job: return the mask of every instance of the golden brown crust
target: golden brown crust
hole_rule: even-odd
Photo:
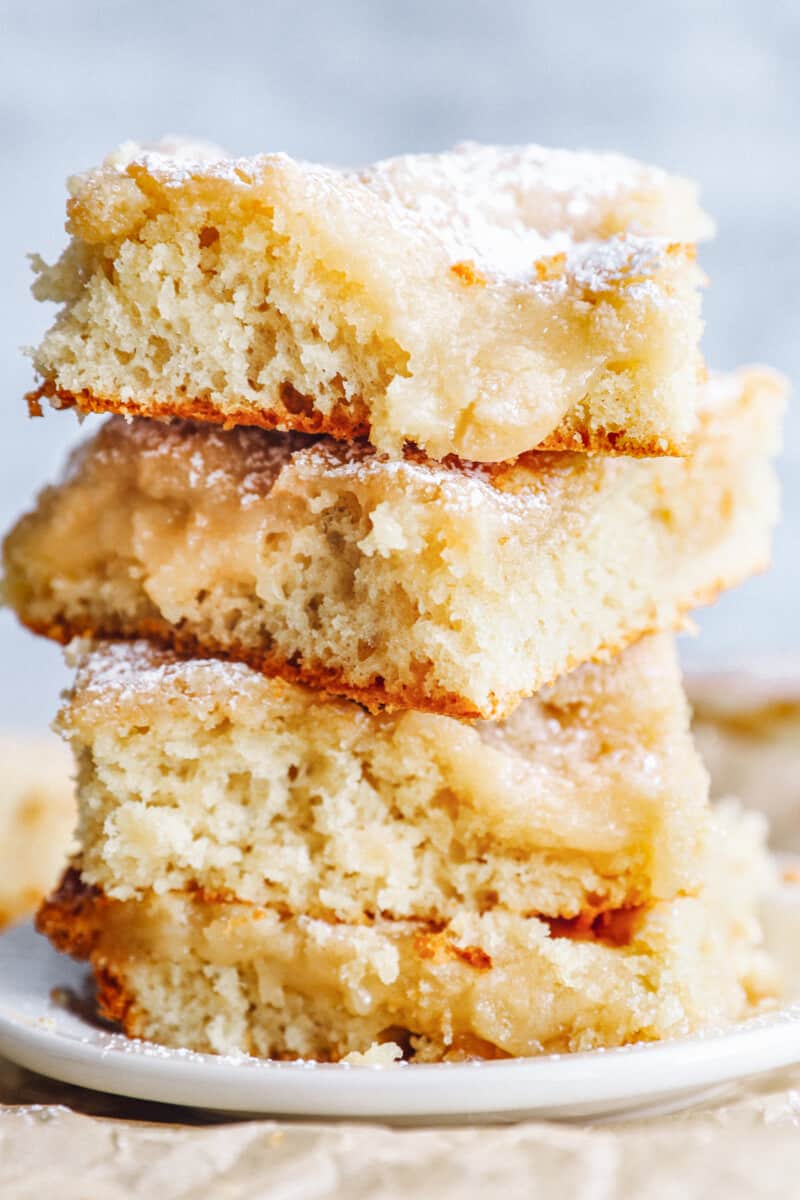
[[[493,965],[491,956],[479,946],[458,946],[449,939],[446,932],[433,929],[427,929],[415,937],[414,950],[419,958],[440,963],[450,958],[459,960],[479,971],[491,970]]]
[[[402,684],[388,686],[381,676],[363,685],[355,685],[338,670],[313,663],[286,660],[274,651],[254,651],[240,645],[224,647],[215,642],[202,641],[159,618],[145,618],[129,629],[110,623],[104,625],[73,621],[63,615],[50,622],[37,621],[18,611],[19,620],[32,632],[65,645],[75,638],[130,640],[144,638],[185,658],[212,658],[243,663],[265,675],[304,685],[330,695],[345,697],[358,703],[370,712],[415,710],[469,720],[476,719],[500,720],[510,715],[528,693],[522,692],[500,697],[492,694],[489,705],[482,709],[462,695],[437,689],[433,683],[426,692],[420,685]],[[674,621],[668,626],[651,624],[615,641],[602,644],[589,659],[575,655],[566,662],[562,674],[567,674],[587,661],[608,661],[645,636],[684,628],[688,613],[695,608],[712,604],[723,591],[766,569],[768,562],[740,578],[719,580],[709,587],[698,590],[680,609]],[[542,688],[555,681],[549,678],[541,683]]]
[[[238,645],[223,647],[216,643],[202,641],[156,618],[148,618],[137,623],[136,628],[122,629],[115,625],[105,625],[71,621],[63,615],[49,623],[32,620],[19,613],[21,622],[32,632],[66,645],[74,638],[133,640],[144,638],[184,658],[212,658],[243,663],[269,677],[277,677],[292,683],[299,683],[326,694],[345,697],[358,703],[372,713],[388,710],[418,710],[471,719],[494,715],[495,710],[483,712],[465,698],[449,692],[438,691],[431,695],[412,685],[397,685],[389,689],[382,678],[377,677],[366,685],[354,685],[337,670],[314,664],[288,661],[269,651],[257,652]]]
[[[546,918],[551,937],[582,941],[598,942],[617,948],[628,945],[633,941],[646,908],[642,906],[632,906],[614,910],[588,910],[570,918]]]
[[[58,951],[77,959],[89,961],[94,975],[97,1011],[100,1017],[120,1025],[128,1036],[136,1036],[134,1013],[134,998],[127,990],[111,964],[97,952],[103,931],[104,916],[112,903],[99,890],[85,883],[76,869],[71,867],[66,870],[56,891],[40,904],[35,921],[37,931],[48,938]]]
[[[135,1037],[139,1035],[136,1020],[136,1014],[134,997],[126,988],[121,978],[107,962],[97,962],[92,964],[95,983],[95,995],[98,1014],[101,1018],[121,1026],[127,1037]]]
[[[286,382],[270,408],[239,407],[225,412],[207,398],[177,397],[168,402],[151,400],[144,404],[113,397],[102,397],[85,391],[73,393],[57,387],[52,381],[47,381],[25,396],[30,417],[43,416],[42,399],[59,409],[74,407],[83,413],[116,414],[162,420],[176,418],[219,425],[225,428],[248,426],[330,436],[341,442],[369,438],[371,428],[366,407],[360,398],[336,405],[328,415],[315,408],[313,398],[299,392]],[[568,452],[633,457],[678,457],[686,455],[690,449],[689,444],[677,444],[666,438],[644,440],[628,437],[626,430],[608,431],[600,429],[585,431],[561,427],[555,430],[543,441],[520,457],[539,452]]]
[[[370,429],[366,408],[359,398],[335,405],[330,413],[325,414],[315,408],[313,398],[302,394],[287,383],[282,386],[271,407],[256,409],[249,405],[224,412],[207,398],[177,397],[168,402],[150,400],[144,405],[114,397],[97,396],[86,391],[76,394],[57,387],[49,380],[25,396],[30,416],[42,416],[41,400],[46,400],[58,409],[75,407],[82,413],[110,413],[164,420],[178,418],[230,428],[237,426],[253,426],[269,430],[279,429],[310,434],[326,434],[338,440],[353,440],[366,437]]]
[[[460,279],[462,283],[468,286],[486,286],[487,280],[483,274],[478,270],[474,262],[467,260],[454,263],[449,270]]]
[[[100,934],[103,909],[110,903],[99,890],[83,881],[79,872],[75,867],[68,867],[55,891],[40,904],[35,921],[37,931],[47,937],[59,951],[78,959],[88,959],[95,948]]]
[[[594,429],[589,432],[573,429],[559,429],[551,434],[533,450],[519,457],[523,462],[529,453],[550,452],[565,452],[641,458],[684,457],[691,451],[690,443],[675,443],[666,438],[645,440],[630,438],[625,430],[613,431]]]

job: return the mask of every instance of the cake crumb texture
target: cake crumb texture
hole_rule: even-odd
[[[673,643],[668,636],[644,639],[609,664],[584,666],[537,697],[524,701],[504,723],[468,722],[417,712],[371,715],[353,703],[259,674],[241,664],[181,659],[141,642],[104,644],[81,654],[74,688],[58,720],[70,740],[78,763],[80,868],[83,879],[114,900],[189,888],[205,898],[236,898],[331,920],[367,922],[378,916],[441,922],[461,913],[500,910],[568,918],[631,907],[697,890],[703,878],[707,831],[707,776],[690,741],[688,712]]]

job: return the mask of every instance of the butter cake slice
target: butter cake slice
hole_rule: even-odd
[[[62,305],[59,317],[33,356],[42,383],[31,399],[35,411],[42,397],[86,410],[195,419],[354,437],[366,436],[382,450],[396,454],[409,442],[438,459],[451,454],[477,461],[501,461],[536,447],[652,455],[687,451],[694,426],[702,276],[694,261],[694,242],[712,231],[689,182],[616,155],[467,145],[445,154],[399,157],[358,172],[306,164],[276,153],[239,160],[203,145],[175,143],[149,150],[128,144],[95,170],[71,180],[67,227],[73,240],[52,268],[37,260],[36,296]]]
[[[49,636],[152,637],[183,653],[239,658],[262,670],[355,698],[366,705],[424,709],[458,716],[494,718],[587,659],[613,653],[644,633],[678,627],[687,610],[767,565],[777,508],[777,484],[769,458],[776,447],[785,387],[778,377],[762,369],[713,378],[703,389],[700,430],[693,455],[680,460],[537,453],[493,468],[451,461],[442,465],[415,455],[391,461],[365,446],[250,429],[224,431],[201,425],[112,418],[74,457],[64,482],[43,492],[34,512],[22,518],[5,542],[5,595],[26,625]]]
[[[526,700],[506,722],[470,724],[445,716],[412,712],[371,715],[355,704],[256,673],[242,664],[180,659],[144,643],[107,643],[81,655],[75,685],[60,717],[60,729],[71,742],[78,766],[80,868],[84,881],[117,900],[187,888],[209,897],[233,897],[297,914],[359,923],[381,917],[441,922],[461,913],[500,911],[590,920],[599,914],[697,890],[702,879],[707,829],[707,776],[690,741],[688,709],[671,638],[646,638],[609,664],[584,666],[537,697]]]
[[[505,911],[465,912],[439,924],[376,917],[368,923],[333,922],[233,900],[210,899],[197,892],[148,893],[139,900],[114,900],[86,884],[75,871],[39,912],[39,927],[60,949],[90,961],[97,982],[100,1013],[120,1023],[127,1034],[191,1050],[285,1058],[331,1059],[373,1057],[375,1043],[385,1043],[382,1054],[422,1061],[470,1057],[488,1058],[596,1048],[676,1036],[742,1018],[777,990],[774,969],[763,948],[756,907],[769,875],[760,817],[725,808],[716,816],[705,887],[697,897],[685,897],[587,922],[555,922]]]

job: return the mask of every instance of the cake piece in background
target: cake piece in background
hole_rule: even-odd
[[[355,704],[257,673],[240,664],[178,659],[143,642],[105,644],[84,653],[58,724],[75,752],[78,769],[78,859],[83,881],[116,900],[180,889],[276,906],[279,911],[359,924],[379,917],[440,923],[468,913],[497,911],[581,920],[698,890],[703,880],[708,819],[708,780],[688,734],[689,717],[672,638],[646,638],[606,665],[586,665],[533,699],[525,700],[506,722],[469,724],[452,718],[415,712],[371,715]]]
[[[33,914],[41,900],[57,883],[72,848],[72,836],[76,818],[72,758],[64,745],[55,736],[5,731],[0,736],[0,920],[0,928]]]
[[[232,657],[265,671],[356,699],[369,707],[413,708],[466,717],[503,718],[521,700],[588,659],[612,654],[645,633],[676,628],[689,610],[767,566],[778,506],[776,477],[769,459],[776,449],[785,388],[779,376],[762,368],[713,377],[701,390],[701,428],[691,457],[642,460],[580,454],[532,454],[504,465],[439,464],[415,455],[389,461],[366,446],[256,430],[219,430],[205,425],[112,418],[75,454],[63,483],[43,492],[33,513],[22,518],[4,543],[5,593],[24,624],[66,642],[73,636],[150,637],[182,653]]]
[[[716,798],[735,794],[747,806],[765,813],[769,822],[770,843],[776,850],[800,853],[800,658],[792,662],[765,664],[763,671],[741,669],[689,676],[688,683],[694,715],[693,728],[700,752],[711,773],[712,791]]]
[[[73,238],[59,262],[40,271],[34,294],[63,307],[33,358],[42,383],[30,402],[36,411],[42,398],[87,410],[188,418],[368,438],[381,449],[397,454],[410,442],[431,456],[501,462],[536,447],[641,454],[685,453],[695,425],[702,275],[694,261],[694,243],[712,231],[689,182],[617,155],[466,145],[445,154],[399,157],[356,172],[296,162],[281,153],[237,160],[203,144],[174,143],[149,149],[128,144],[97,169],[71,180],[67,227]]]
[[[748,1017],[775,994],[777,983],[772,962],[763,948],[756,904],[771,877],[760,818],[727,807],[715,813],[705,886],[696,897],[683,897],[590,923],[558,922],[498,910],[460,915],[436,926],[377,917],[371,923],[332,922],[193,892],[149,893],[137,900],[114,900],[86,884],[74,870],[39,912],[39,927],[59,949],[90,961],[97,984],[100,1013],[121,1024],[126,1033],[177,1047],[218,1053],[331,1060],[367,1053],[377,1043],[388,1043],[390,1052],[418,1061],[514,1056],[588,1049],[677,1036]]]

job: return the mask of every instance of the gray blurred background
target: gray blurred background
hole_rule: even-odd
[[[44,421],[27,421],[22,396],[33,378],[19,347],[37,340],[50,315],[30,298],[26,250],[56,256],[63,243],[64,177],[97,162],[122,139],[151,140],[167,132],[206,137],[242,154],[278,149],[313,159],[357,163],[404,151],[439,150],[465,138],[620,150],[698,177],[706,206],[718,220],[718,237],[702,254],[712,285],[706,296],[706,357],[716,367],[762,359],[798,379],[798,280],[800,276],[800,146],[800,5],[772,0],[680,0],[667,3],[579,0],[559,4],[503,0],[356,0],[218,4],[200,0],[0,0],[0,130],[3,279],[1,321],[4,418],[0,448],[0,522],[5,528],[59,464],[80,430],[72,413],[49,413]],[[739,589],[699,616],[700,639],[683,638],[684,659],[691,665],[721,667],[765,656],[780,664],[799,651],[797,546],[800,529],[800,417],[789,414],[783,470],[785,513],[771,573]],[[7,612],[0,615],[0,724],[43,726],[51,720],[66,676],[58,648],[23,634]]]

